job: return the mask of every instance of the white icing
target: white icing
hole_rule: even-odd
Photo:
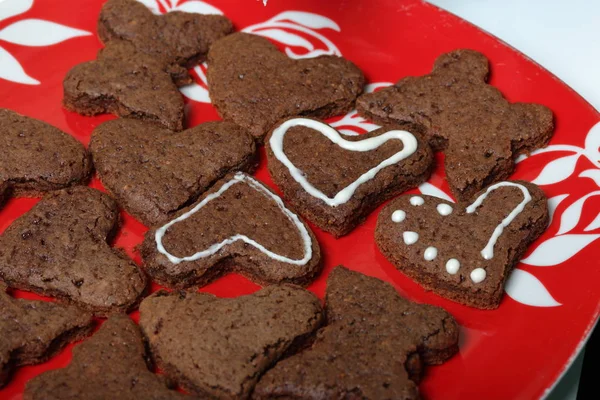
[[[419,238],[419,237],[418,233],[410,231],[407,231],[403,233],[403,237],[405,244],[410,245],[411,245],[417,242]]]
[[[446,270],[449,274],[454,275],[457,273],[460,267],[460,263],[457,259],[453,258],[452,258],[447,261],[446,266]]]
[[[392,221],[398,223],[404,221],[406,214],[403,210],[398,210],[394,211],[391,217]]]
[[[424,204],[424,200],[422,197],[418,196],[414,196],[410,198],[410,201],[411,205],[415,206],[419,206]]]
[[[426,261],[430,261],[434,260],[437,256],[438,252],[437,248],[430,246],[431,247],[427,247],[424,253],[424,258]]]
[[[231,180],[227,182],[216,192],[210,194],[189,211],[159,228],[155,234],[155,239],[158,251],[167,257],[171,263],[176,264],[185,261],[192,261],[213,255],[225,246],[240,240],[253,246],[263,253],[274,260],[295,265],[305,265],[312,257],[312,240],[306,228],[296,215],[286,208],[282,200],[263,186],[262,184],[246,174],[238,173]],[[244,235],[236,234],[218,243],[212,245],[208,248],[186,257],[177,257],[169,253],[164,247],[162,243],[162,239],[168,228],[175,224],[188,218],[197,212],[211,201],[219,197],[232,186],[242,182],[246,182],[251,187],[268,199],[274,201],[287,218],[295,225],[299,232],[303,242],[304,248],[304,258],[296,260],[274,253],[266,248],[262,245]]]
[[[500,187],[509,186],[517,187],[522,191],[524,198],[512,211],[508,216],[504,218],[498,226],[494,230],[487,244],[481,252],[482,257],[487,260],[493,259],[493,251],[495,244],[506,226],[510,224],[518,214],[522,212],[526,204],[531,200],[531,196],[527,188],[520,184],[509,182],[500,182],[491,186],[470,205],[466,209],[466,213],[473,213],[481,205],[488,195],[491,192]]]
[[[475,283],[479,283],[483,281],[486,277],[486,270],[482,268],[476,268],[471,272],[470,276],[471,280]]]
[[[451,214],[453,211],[453,207],[447,204],[441,203],[442,204],[438,204],[436,208],[437,208],[438,213],[443,216],[447,216]]]
[[[333,128],[328,125],[315,120],[303,118],[295,118],[286,121],[274,130],[269,141],[272,152],[277,159],[288,168],[292,177],[311,195],[323,201],[332,208],[348,202],[359,186],[375,177],[378,172],[387,167],[403,160],[412,155],[417,149],[418,144],[416,138],[410,132],[401,130],[392,130],[378,136],[356,141],[350,141],[345,139]],[[283,149],[284,137],[288,130],[295,126],[303,126],[318,131],[334,143],[347,150],[359,152],[369,151],[378,148],[389,140],[400,140],[403,144],[403,149],[396,153],[362,175],[355,181],[337,193],[333,199],[329,197],[309,183],[304,173],[296,167],[288,158]]]

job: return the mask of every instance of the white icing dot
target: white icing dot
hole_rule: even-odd
[[[406,213],[402,210],[398,210],[394,211],[391,217],[392,221],[397,223],[401,222],[405,219],[406,215]]]
[[[470,275],[471,279],[474,283],[479,283],[483,281],[486,277],[486,270],[482,268],[477,268],[472,271]]]
[[[445,204],[442,203],[437,205],[437,210],[440,215],[445,216],[449,215],[451,214],[453,210],[452,206]]]
[[[419,237],[418,233],[410,231],[407,231],[403,233],[403,237],[405,244],[410,245],[411,245],[417,242]]]
[[[415,206],[419,206],[424,204],[424,200],[422,197],[418,196],[414,196],[410,198],[410,201],[411,205]]]
[[[431,261],[435,259],[437,257],[438,251],[435,247],[431,247],[431,246],[427,248],[424,253],[424,259],[427,261]]]
[[[457,273],[460,267],[460,263],[457,259],[453,258],[451,259],[449,259],[446,264],[446,270],[449,274],[454,275]]]

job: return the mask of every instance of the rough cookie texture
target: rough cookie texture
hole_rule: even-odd
[[[289,285],[274,285],[247,296],[235,298],[220,298],[204,293],[171,293],[161,292],[144,300],[141,305],[140,326],[149,343],[150,350],[158,365],[169,378],[179,383],[183,388],[204,398],[235,399],[247,399],[260,376],[287,352],[295,350],[318,328],[323,319],[319,300],[309,291]]]
[[[179,86],[192,83],[192,79],[186,70],[204,61],[209,48],[215,41],[233,31],[232,21],[221,15],[206,15],[197,13],[179,12],[170,12],[163,15],[155,15],[143,4],[134,0],[109,0],[104,5],[101,11],[98,22],[98,35],[105,44],[115,40],[124,40],[133,44],[138,51],[150,55],[162,64],[162,68],[171,75],[174,82]]]
[[[63,102],[65,108],[83,115],[95,115],[105,113],[111,113],[118,116],[144,120],[178,132],[184,128],[184,102],[181,94],[168,73],[163,70],[163,65],[159,60],[137,50],[131,42],[111,40],[109,45],[100,51],[96,60],[76,65],[67,74],[63,82],[64,95]]]
[[[24,395],[24,400],[51,399],[62,400],[115,399],[130,400],[146,399],[148,400],[187,399],[191,398],[173,390],[169,390],[164,379],[148,370],[143,339],[138,326],[125,314],[115,314],[110,317],[92,337],[74,348],[72,361],[67,367],[46,372],[34,378],[27,383]]]
[[[0,283],[0,388],[6,384],[14,367],[39,363],[43,362],[62,349],[67,343],[81,339],[88,334],[92,326],[92,316],[74,306],[65,306],[50,302],[25,300],[12,298],[6,291],[6,286]]]
[[[486,83],[489,75],[488,61],[483,54],[470,50],[457,50],[440,56],[436,61],[432,72],[422,77],[406,77],[393,86],[360,97],[356,103],[359,113],[381,124],[412,122],[424,125],[432,148],[436,151],[444,151],[447,179],[453,192],[459,199],[468,200],[484,187],[494,182],[507,179],[514,169],[514,159],[519,155],[547,145],[553,133],[554,127],[552,111],[542,105],[527,103],[509,103],[496,88]]]
[[[441,308],[415,303],[400,297],[394,288],[387,283],[337,266],[330,275],[326,294],[327,325],[320,330],[312,347],[281,361],[264,375],[256,386],[253,399],[415,399],[419,398],[417,385],[424,365],[440,364],[458,352],[458,327],[452,316]]]
[[[419,127],[410,124],[385,127],[363,135],[343,137],[348,142],[359,142],[380,136],[392,130],[405,130],[413,133],[418,142],[418,148],[412,155],[379,171],[374,178],[360,185],[347,202],[333,206],[307,192],[303,186],[293,178],[289,169],[274,154],[270,141],[273,135],[273,130],[266,139],[268,167],[274,182],[281,188],[285,197],[301,215],[322,229],[333,234],[337,237],[347,234],[359,224],[378,206],[390,198],[416,186],[429,178],[433,165],[433,154],[428,144],[420,139],[418,132]],[[404,147],[401,140],[391,139],[375,149],[368,151],[355,151],[347,150],[334,143],[320,132],[305,126],[294,126],[285,133],[283,144],[283,152],[290,162],[303,173],[309,184],[331,199],[370,170],[401,151]]]
[[[151,226],[167,222],[176,212],[192,203],[216,181],[231,171],[252,170],[256,163],[256,148],[253,138],[242,129],[231,123],[225,122],[209,122],[176,134],[168,130],[156,127],[144,122],[125,119],[118,119],[101,124],[93,133],[90,145],[97,173],[105,187],[114,195],[121,206],[144,223]]]
[[[238,173],[228,175],[200,197],[195,204],[179,212],[169,224],[160,229],[164,235],[159,239],[165,251],[177,259],[173,260],[159,250],[156,235],[157,229],[148,231],[141,249],[145,269],[152,278],[164,285],[177,288],[184,288],[196,285],[201,286],[228,272],[238,272],[261,284],[286,283],[308,284],[321,271],[320,252],[318,243],[312,232],[297,216],[287,209],[281,200],[262,184],[246,174]],[[195,255],[199,258],[194,260],[187,258]],[[253,240],[254,244],[247,242]]]
[[[376,242],[383,254],[401,271],[426,288],[455,301],[478,308],[489,309],[497,308],[503,296],[506,280],[513,268],[523,256],[528,246],[546,230],[549,220],[546,195],[536,185],[527,182],[517,181],[507,183],[523,185],[531,195],[531,199],[504,229],[493,247],[492,259],[485,259],[481,251],[487,247],[493,232],[513,211],[525,199],[522,190],[513,186],[502,186],[490,191],[486,199],[472,213],[468,213],[465,203],[457,204],[449,203],[436,197],[420,196],[425,202],[420,206],[411,205],[411,195],[402,196],[392,201],[380,213],[375,234]],[[414,232],[419,236],[415,243],[407,244],[404,232]],[[402,221],[396,222],[391,217],[397,209],[406,214]],[[435,248],[435,257],[429,261],[424,258],[428,247]],[[441,208],[446,213],[451,210],[451,214],[443,215],[437,210]],[[454,260],[447,266],[449,259],[457,259],[459,266]]]
[[[281,52],[267,39],[247,33],[235,33],[217,41],[211,48],[208,55],[208,78],[211,100],[223,118],[232,121],[245,128],[257,138],[262,139],[277,121],[286,117],[300,115],[324,118],[344,113],[352,109],[356,98],[362,91],[364,84],[364,75],[351,61],[335,56],[320,56],[315,58],[300,60],[291,59]]]
[[[24,195],[37,196],[44,192],[60,189],[73,185],[85,183],[89,177],[91,170],[91,160],[83,145],[71,136],[44,122],[24,116],[7,109],[0,109],[0,146],[3,152],[0,158],[0,201],[12,191],[16,195]]]
[[[87,187],[80,186],[51,193],[46,196],[30,210],[10,225],[0,237],[0,279],[12,287],[35,292],[43,295],[56,297],[76,304],[99,315],[118,310],[128,310],[136,305],[146,286],[145,276],[134,263],[123,254],[111,248],[107,243],[114,234],[118,225],[119,211],[114,201],[104,193]]]

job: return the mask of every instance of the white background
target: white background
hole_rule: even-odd
[[[567,1],[551,0],[427,0],[430,2],[455,14],[498,37],[539,63],[574,89],[596,108],[600,111],[600,0],[571,0]],[[550,400],[567,399],[575,400],[581,367],[582,356],[581,354],[547,399]]]

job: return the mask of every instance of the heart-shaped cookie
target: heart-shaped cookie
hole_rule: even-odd
[[[146,286],[145,276],[132,261],[106,244],[114,234],[118,225],[119,212],[115,202],[107,195],[90,187],[79,186],[48,194],[30,210],[10,225],[0,237],[0,279],[12,287],[31,291],[71,302],[98,315],[103,315],[116,310],[129,310],[137,303]]]
[[[148,370],[146,352],[142,336],[138,327],[126,314],[113,314],[108,319],[91,338],[73,348],[73,356],[69,365],[64,368],[47,371],[27,382],[23,398],[30,400],[93,400],[108,399],[131,400],[184,400],[190,397],[169,389],[164,379]]]
[[[0,162],[0,198],[7,197],[11,190],[16,195],[38,196],[43,192],[60,189],[73,185],[84,183],[89,177],[91,170],[91,160],[83,145],[73,137],[50,125],[35,119],[20,115],[10,110],[0,108],[0,146],[3,152]]]
[[[35,364],[43,362],[63,348],[67,343],[81,339],[88,334],[92,326],[92,315],[81,310],[74,306],[65,306],[51,302],[16,299],[6,293],[6,286],[0,282],[0,388],[6,384],[14,367]]]
[[[284,283],[308,284],[321,270],[321,257],[318,242],[308,227],[291,211],[284,204],[280,198],[258,181],[246,174],[239,172],[227,176],[202,195],[195,204],[179,212],[176,217],[168,223],[147,233],[141,249],[145,270],[158,282],[170,287],[183,288],[196,285],[203,286],[224,273],[238,272],[261,284]]]
[[[112,193],[122,207],[145,224],[152,226],[166,223],[176,212],[192,203],[216,181],[231,171],[252,170],[256,163],[256,148],[253,138],[242,129],[231,123],[225,122],[208,122],[179,133],[175,133],[140,121],[125,119],[118,119],[104,123],[95,129],[90,143],[90,147],[97,173],[105,187]]]
[[[247,399],[261,375],[284,355],[300,347],[321,324],[323,317],[319,299],[309,291],[290,285],[273,285],[250,295],[234,298],[220,298],[204,293],[171,293],[161,292],[144,300],[140,307],[140,326],[147,340],[151,353],[157,364],[166,375],[188,391],[203,398],[236,399]]]
[[[328,279],[326,302],[327,325],[320,330],[315,341],[311,347],[278,363],[263,376],[255,388],[253,398],[258,399],[419,399],[418,386],[425,365],[440,364],[458,352],[458,327],[452,316],[441,308],[412,302],[399,296],[395,289],[386,282],[337,266]]]
[[[204,61],[210,45],[218,39],[232,32],[233,28],[231,21],[222,15],[207,15],[198,13],[178,12],[170,12],[163,15],[155,15],[141,2],[134,0],[109,0],[103,6],[98,21],[98,35],[104,43],[115,40],[123,40],[132,43],[138,51],[150,55],[162,64],[162,68],[171,74],[173,81],[179,86],[192,83],[192,79],[187,70]]]
[[[382,210],[379,216],[375,236],[377,245],[385,256],[400,270],[426,288],[455,301],[471,306],[484,309],[492,309],[498,307],[503,295],[505,282],[514,266],[518,263],[530,244],[542,234],[547,227],[549,218],[546,197],[541,189],[531,183],[519,181],[508,181],[495,184],[480,193],[471,205],[449,203],[436,197],[404,195],[394,200]]]
[[[296,60],[290,59],[265,38],[245,33],[235,33],[219,40],[210,48],[208,56],[208,81],[211,100],[223,118],[230,120],[245,128],[257,138],[262,139],[278,120],[282,118],[299,115],[325,118],[344,113],[352,109],[356,98],[362,91],[364,84],[364,75],[351,61],[335,56],[321,56],[311,59]]]
[[[285,196],[304,217],[322,229],[338,237],[347,234],[366,218],[371,211],[388,199],[418,185],[428,179],[433,165],[433,154],[429,146],[419,138],[417,126],[406,124],[402,126],[388,126],[363,135],[342,137],[335,129],[320,121],[304,118],[294,118],[285,121],[275,127],[267,139],[267,153],[269,170],[274,181],[281,189]]]
[[[444,151],[446,174],[451,189],[458,199],[467,201],[472,200],[475,194],[491,183],[507,179],[514,169],[514,159],[520,154],[527,153],[547,144],[552,136],[554,128],[552,111],[542,105],[530,103],[509,103],[496,88],[486,83],[489,75],[488,61],[484,55],[472,50],[456,50],[438,57],[431,73],[421,77],[406,77],[394,85],[362,96],[356,102],[359,113],[381,124],[412,122],[424,125],[429,142],[435,151]]]

